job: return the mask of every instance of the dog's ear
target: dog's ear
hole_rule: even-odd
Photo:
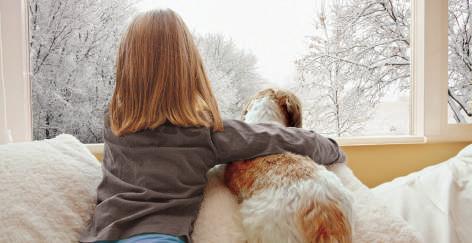
[[[292,127],[296,127],[301,128],[302,126],[302,109],[300,100],[298,99],[296,95],[291,92],[287,91],[283,91],[279,90],[278,92],[277,90],[276,96],[279,102],[279,105],[286,111],[288,124],[287,125],[287,126]]]
[[[241,120],[245,121],[245,116],[246,116],[248,112],[251,108],[253,101],[260,97],[267,96],[275,96],[275,90],[271,88],[269,88],[258,92],[254,95],[245,103],[243,107],[244,107],[241,114]]]
[[[244,104],[244,107],[241,114],[241,120],[244,121],[245,121],[245,118],[252,103],[252,99],[248,101]]]

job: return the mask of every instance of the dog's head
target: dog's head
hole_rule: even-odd
[[[285,126],[292,127],[302,127],[302,121],[301,104],[298,98],[291,92],[283,90],[269,88],[258,92],[254,97],[250,99],[242,113],[242,120],[251,123],[261,123],[265,122],[272,123],[278,123]]]

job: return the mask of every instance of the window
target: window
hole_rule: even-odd
[[[465,26],[467,1],[390,0],[298,1],[208,1],[188,2],[167,0],[157,1],[145,0],[128,2],[115,0],[91,1],[78,1],[19,0],[15,1],[0,1],[0,81],[5,89],[0,91],[4,109],[0,109],[4,131],[10,130],[14,141],[24,141],[52,136],[61,132],[73,133],[85,142],[100,142],[102,113],[112,91],[114,55],[118,39],[131,16],[137,12],[156,7],[170,7],[180,13],[193,31],[212,78],[216,92],[226,91],[219,102],[226,117],[235,117],[246,97],[260,89],[269,86],[282,87],[297,92],[305,104],[305,125],[327,135],[344,137],[337,139],[342,144],[415,143],[427,141],[470,141],[472,132],[470,121],[470,91],[464,67],[450,63],[461,63],[464,54],[451,54],[452,48],[461,45],[461,38],[450,38]],[[457,118],[449,107],[450,103],[467,122],[456,124]],[[462,24],[455,27],[450,14],[455,12]],[[251,85],[239,85],[237,80],[252,80]]]
[[[449,41],[448,48],[449,48],[448,57],[448,70],[449,84],[448,88],[449,120],[450,123],[472,123],[472,53],[470,48],[472,47],[472,0],[449,0],[449,22],[448,20],[449,33],[448,37]]]
[[[279,87],[295,91],[304,103],[305,126],[330,136],[409,135],[410,93],[410,0],[380,1],[353,0],[347,1],[227,1],[223,2],[206,0],[192,3],[185,1],[138,1],[131,4],[116,0],[94,1],[61,1],[29,0],[30,64],[32,87],[33,139],[51,138],[62,132],[74,134],[85,143],[101,142],[103,112],[113,90],[115,50],[121,34],[133,13],[155,8],[172,8],[182,16],[193,32],[203,58],[223,115],[228,118],[238,118],[243,104],[251,95],[265,87]]]

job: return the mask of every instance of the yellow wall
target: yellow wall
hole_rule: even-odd
[[[470,143],[464,142],[458,142],[456,143],[408,144],[396,145],[377,145],[355,146],[344,146],[343,149],[346,153],[348,157],[348,162],[353,171],[360,180],[369,187],[373,187],[382,183],[421,169],[427,166],[439,163],[448,159],[456,155],[459,151]]]
[[[411,144],[391,145],[373,145],[351,146],[343,146],[343,149],[346,153],[348,157],[348,162],[353,171],[360,180],[369,187],[373,187],[380,184],[421,169],[427,166],[439,163],[448,159],[456,155],[459,151],[470,143],[464,142],[458,142],[456,143]],[[94,148],[88,147],[96,157],[101,160],[103,156],[103,148],[101,145]]]

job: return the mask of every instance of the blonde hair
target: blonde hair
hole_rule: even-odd
[[[109,107],[110,124],[113,133],[119,136],[139,131],[145,129],[153,129],[167,122],[180,126],[212,127],[216,131],[223,130],[221,118],[202,60],[191,34],[182,19],[173,10],[151,10],[136,17],[129,26],[121,41],[117,55],[116,72],[116,86]]]

